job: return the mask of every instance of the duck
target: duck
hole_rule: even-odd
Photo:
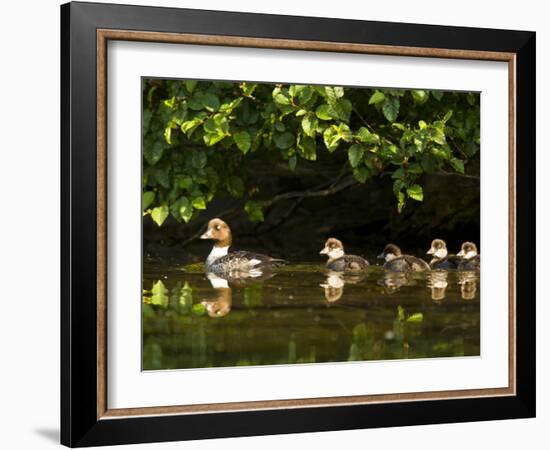
[[[342,272],[338,272],[330,270],[325,283],[321,283],[320,285],[324,290],[325,294],[325,298],[329,303],[333,303],[338,301],[343,295],[344,290],[345,282],[343,278]]]
[[[207,273],[206,275],[212,286],[216,295],[215,299],[211,300],[202,300],[200,304],[204,306],[209,317],[214,318],[224,317],[231,311],[232,301],[232,290],[227,280],[213,273]]]
[[[385,260],[383,267],[383,269],[395,272],[418,272],[430,270],[430,266],[423,260],[411,255],[403,254],[400,248],[394,244],[387,244],[382,253],[377,257]]]
[[[328,255],[328,260],[326,264],[327,269],[337,272],[356,271],[364,270],[369,266],[369,262],[365,259],[359,256],[345,254],[343,245],[340,240],[331,237],[325,242],[325,246],[320,252],[320,254]]]
[[[474,243],[470,242],[464,242],[461,247],[461,251],[456,255],[463,258],[458,267],[459,270],[468,271],[479,270],[480,266],[480,255],[478,254],[477,247]]]
[[[458,269],[459,266],[463,259],[461,256],[456,255],[448,254],[447,247],[445,241],[441,239],[434,239],[431,244],[430,248],[427,252],[427,254],[432,255],[432,259],[429,264],[431,269],[447,270],[452,269]]]
[[[202,239],[209,239],[215,241],[212,249],[206,260],[206,268],[207,272],[217,274],[231,274],[233,277],[236,274],[242,274],[247,277],[258,277],[262,276],[264,272],[287,263],[285,260],[271,257],[266,255],[245,251],[229,251],[232,244],[232,233],[228,224],[220,218],[215,218],[209,221],[206,231],[199,237]]]

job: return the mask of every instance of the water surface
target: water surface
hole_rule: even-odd
[[[387,274],[378,266],[358,275],[344,275],[328,272],[323,265],[309,264],[287,266],[276,273],[254,278],[225,280],[205,273],[203,264],[182,267],[146,264],[144,268],[143,289],[143,370],[152,370],[326,362],[472,356],[480,355],[480,314],[478,274],[469,272],[433,272],[429,274]]]

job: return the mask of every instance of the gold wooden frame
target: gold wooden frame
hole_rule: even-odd
[[[411,401],[506,396],[516,395],[516,253],[516,173],[515,164],[516,146],[515,142],[516,112],[515,102],[516,90],[516,57],[515,53],[362,44],[237,37],[231,36],[166,33],[105,29],[97,29],[97,353],[97,420],[134,416],[177,414],[211,413],[248,410],[279,409]],[[499,61],[508,63],[509,79],[509,187],[508,200],[509,208],[508,235],[509,257],[509,333],[508,352],[509,356],[508,387],[500,388],[457,390],[408,393],[258,401],[171,406],[109,409],[107,403],[107,367],[106,363],[107,341],[107,231],[106,227],[107,197],[107,44],[108,40],[115,40],[261,48],[373,54],[400,56],[427,57]]]

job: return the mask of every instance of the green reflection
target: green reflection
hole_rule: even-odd
[[[289,364],[462,356],[479,356],[479,274],[463,272],[420,274],[388,274],[375,267],[360,276],[346,276],[325,271],[317,265],[288,266],[278,273],[257,279],[221,278],[202,272],[201,268],[167,270],[165,275],[145,271],[143,286],[143,370],[256,365]]]

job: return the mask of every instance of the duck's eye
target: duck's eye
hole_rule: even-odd
[[[215,228],[216,230],[220,230],[220,226],[218,224]]]

